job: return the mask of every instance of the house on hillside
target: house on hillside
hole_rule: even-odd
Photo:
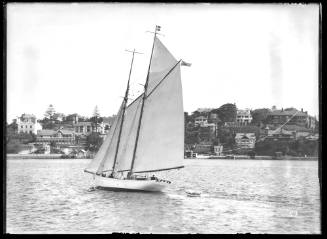
[[[199,116],[195,118],[195,120],[194,124],[196,125],[200,125],[207,124],[208,122],[208,117],[206,116]]]
[[[236,145],[238,149],[253,149],[255,147],[256,137],[254,133],[236,133],[235,140]]]
[[[214,148],[214,154],[218,156],[224,155],[223,154],[223,145],[215,145]]]
[[[97,126],[92,122],[79,122],[74,124],[74,129],[75,133],[77,133],[87,135],[91,134],[93,132],[98,132],[101,134],[105,134],[105,124],[102,122],[97,124]]]
[[[25,114],[25,113],[16,119],[17,127],[18,127],[17,129],[18,133],[32,133],[36,134],[38,130],[42,130],[42,126],[37,122],[36,117],[32,114]]]
[[[315,118],[309,115],[308,116],[307,110],[305,113],[302,108],[301,111],[295,110],[297,109],[285,110],[283,108],[280,110],[276,110],[268,114],[266,120],[267,124],[270,124],[276,126],[285,124],[290,125],[295,125],[312,129],[316,128],[315,127]]]
[[[37,132],[36,139],[36,143],[39,144],[50,144],[54,142],[55,143],[59,145],[71,145],[75,144],[75,135],[74,131],[73,131],[61,129],[57,130],[40,130]]]
[[[247,125],[251,123],[252,121],[252,117],[250,109],[247,109],[243,110],[239,109],[238,111],[237,109],[236,121],[238,125]]]
[[[266,134],[267,136],[282,135],[292,135],[293,139],[298,139],[302,137],[306,137],[313,134],[313,130],[305,127],[303,127],[296,125],[284,125],[283,127],[279,127],[267,126],[265,130],[266,130]]]
[[[76,114],[71,114],[65,117],[64,121],[71,124],[75,124],[79,122],[79,117],[80,117],[79,115],[75,113]]]

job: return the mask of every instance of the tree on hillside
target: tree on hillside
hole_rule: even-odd
[[[185,144],[194,144],[199,143],[199,136],[198,138],[199,132],[199,128],[201,128],[197,125],[195,126],[186,127],[185,132],[185,141],[184,139]]]
[[[184,112],[184,121],[186,125],[188,122],[194,122],[194,118],[190,115],[189,116],[188,112]]]
[[[223,144],[225,148],[233,148],[235,144],[235,134],[229,129],[225,128],[221,127],[223,128],[219,128],[218,133],[218,138],[219,142]]]
[[[51,104],[50,104],[44,115],[46,117],[44,118],[52,119],[53,115],[55,114],[55,110],[53,105]]]
[[[94,116],[90,118],[89,117],[89,121],[90,121],[95,124],[98,123],[99,124],[103,122],[103,117],[98,117]]]
[[[91,134],[87,136],[87,148],[88,150],[96,152],[100,147],[103,141],[104,140],[100,137],[99,133],[94,132],[92,133]]]
[[[218,116],[221,121],[225,123],[226,122],[234,122],[236,121],[237,109],[235,104],[227,103],[218,108],[216,112],[218,113]]]
[[[16,132],[18,131],[18,125],[16,121],[17,120],[13,120],[11,124],[8,125],[6,122],[7,126],[6,128],[8,128],[6,129],[14,132]]]
[[[266,108],[262,108],[260,109],[256,109],[252,111],[251,110],[252,122],[253,124],[257,124],[264,123],[266,118],[267,118],[267,116],[271,111],[270,109]]]
[[[100,112],[99,114],[98,106],[96,105],[94,110],[93,113],[93,117],[90,118],[91,122],[95,124],[95,132],[97,132],[98,128],[98,123],[100,123],[102,122],[99,122]]]

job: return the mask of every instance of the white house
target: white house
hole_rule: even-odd
[[[105,129],[106,124],[102,122],[97,124],[97,128],[94,123],[90,122],[78,122],[74,124],[75,133],[81,133],[85,135],[91,134],[93,132],[98,132],[102,134],[105,134],[107,131]]]
[[[247,109],[243,110],[237,110],[236,122],[240,125],[246,125],[251,123],[252,121],[252,117],[250,111],[250,109]]]
[[[27,114],[23,113],[20,118],[19,116],[17,119],[18,133],[32,133],[37,134],[37,131],[42,129],[42,126],[37,122],[36,117],[32,114]]]
[[[199,116],[195,118],[195,124],[197,125],[201,125],[209,123],[208,122],[208,118],[204,116]]]
[[[215,155],[219,155],[218,156],[222,155],[223,149],[223,145],[217,145],[215,146],[214,147],[214,151]]]

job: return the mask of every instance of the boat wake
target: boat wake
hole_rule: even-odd
[[[89,192],[95,191],[97,188],[94,186],[93,186],[88,189],[86,190]]]

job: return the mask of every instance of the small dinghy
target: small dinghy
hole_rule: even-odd
[[[96,187],[91,187],[86,191],[91,192],[96,190]]]
[[[196,192],[191,190],[187,190],[189,191],[186,191],[187,196],[192,197],[200,197],[201,195],[201,193],[200,192]]]

